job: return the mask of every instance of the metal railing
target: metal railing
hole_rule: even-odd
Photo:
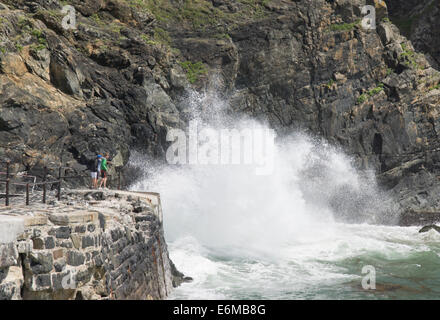
[[[59,202],[61,199],[62,182],[67,179],[86,178],[91,176],[89,175],[79,175],[65,176],[67,169],[73,170],[71,167],[64,167],[62,166],[58,167],[58,179],[53,181],[47,181],[48,169],[50,168],[44,167],[43,182],[36,182],[36,177],[25,174],[12,174],[10,171],[11,161],[4,162],[6,165],[6,171],[1,173],[7,177],[4,179],[0,179],[0,184],[5,184],[5,206],[10,206],[10,197],[23,196],[21,195],[14,195],[10,194],[10,186],[20,186],[25,187],[25,203],[28,207],[30,204],[30,187],[32,184],[32,193],[37,185],[42,187],[42,203],[46,204],[47,198],[47,191],[48,185],[57,185],[57,192],[56,197]],[[35,178],[33,183],[15,182],[10,178],[20,176],[33,177]],[[121,174],[121,170],[117,170],[118,174],[118,183],[117,187],[120,191],[122,181]],[[109,182],[111,182],[112,175],[107,175]]]

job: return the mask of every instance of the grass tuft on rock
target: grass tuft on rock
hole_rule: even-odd
[[[337,32],[340,31],[349,31],[353,30],[356,26],[360,24],[361,20],[357,20],[356,22],[350,23],[334,24],[330,25],[330,30],[333,31]]]
[[[378,94],[384,90],[384,86],[381,82],[378,86],[372,89],[367,92],[360,95],[357,100],[357,104],[361,104],[369,100],[369,98],[374,96]]]
[[[200,61],[194,63],[190,61],[186,61],[184,62],[180,62],[180,64],[184,70],[185,70],[188,81],[192,84],[196,83],[202,76],[207,74],[208,70],[206,66]]]

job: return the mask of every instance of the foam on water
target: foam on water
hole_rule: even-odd
[[[171,299],[347,299],[362,298],[367,299],[390,298],[436,298],[439,293],[439,273],[438,268],[440,264],[439,249],[440,236],[432,231],[423,235],[419,234],[417,228],[409,228],[337,224],[336,233],[334,237],[279,248],[280,252],[278,260],[270,260],[253,257],[226,255],[222,252],[202,247],[200,251],[196,250],[188,250],[196,240],[188,237],[172,243],[170,247],[171,257],[183,273],[196,277],[193,283],[184,284],[173,292]],[[366,291],[361,289],[362,269],[366,265],[372,265],[377,269],[377,291]]]
[[[133,185],[131,189],[156,191],[161,193],[163,207],[165,232],[172,259],[180,271],[194,278],[194,283],[184,284],[170,298],[218,299],[269,298],[269,299],[341,298],[341,290],[347,294],[346,298],[364,297],[366,293],[356,289],[360,284],[362,266],[369,264],[391,273],[388,263],[403,263],[418,254],[429,259],[431,264],[440,264],[440,257],[429,255],[439,249],[439,235],[433,233],[419,234],[416,228],[385,227],[366,223],[390,222],[397,217],[391,201],[379,191],[371,172],[358,173],[352,165],[351,159],[325,142],[299,133],[277,139],[275,151],[275,169],[271,175],[257,176],[252,166],[239,165],[223,166],[218,165],[170,166],[153,167],[145,164],[151,163],[139,154],[132,156],[131,164],[145,170],[145,176]],[[238,128],[267,125],[247,118],[234,119],[224,113],[227,104],[212,92],[202,95],[191,93],[185,102],[189,105],[187,113],[213,128]]]

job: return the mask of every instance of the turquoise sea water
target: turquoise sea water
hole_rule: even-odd
[[[440,235],[434,231],[420,234],[417,227],[385,227],[381,226],[337,224],[333,231],[280,247],[251,252],[236,247],[222,248],[210,248],[202,246],[193,237],[186,237],[173,241],[170,245],[170,256],[181,271],[194,278],[193,282],[184,284],[173,292],[170,299],[440,299]],[[376,289],[363,290],[362,285],[362,268],[369,265],[376,269]]]

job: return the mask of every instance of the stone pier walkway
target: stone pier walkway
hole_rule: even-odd
[[[55,192],[47,193],[47,203],[41,203],[42,196],[41,192],[34,192],[30,206],[26,206],[22,199],[14,198],[8,207],[0,206],[0,300],[5,299],[161,299],[166,298],[173,286],[181,282],[182,275],[176,271],[169,259],[167,248],[163,233],[162,212],[159,193],[107,190],[63,190],[61,201],[56,201]]]

